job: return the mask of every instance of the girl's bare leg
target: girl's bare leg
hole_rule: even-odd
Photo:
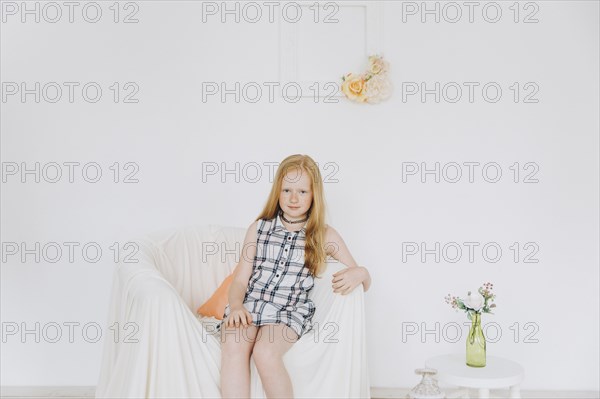
[[[224,323],[221,332],[221,370],[220,379],[221,395],[223,399],[228,398],[250,398],[250,358],[256,338],[258,327],[253,325],[234,327],[227,327]]]
[[[273,324],[261,326],[254,346],[252,355],[260,376],[263,387],[267,398],[293,398],[293,389],[291,381],[282,359],[283,355],[287,352],[298,339],[298,337],[294,330],[284,324]]]

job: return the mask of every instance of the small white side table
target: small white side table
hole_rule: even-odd
[[[521,398],[520,393],[520,384],[524,378],[524,371],[521,365],[513,361],[504,358],[493,356],[486,356],[486,367],[471,367],[466,365],[466,358],[464,354],[452,354],[439,356],[428,359],[425,363],[426,367],[436,369],[438,381],[464,388],[471,388],[478,389],[478,398],[490,398],[490,389],[510,387],[510,398]]]

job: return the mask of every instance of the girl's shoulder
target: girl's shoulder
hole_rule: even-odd
[[[263,232],[270,230],[272,226],[275,221],[275,219],[266,219],[262,218],[257,220],[254,223],[255,228],[258,233]]]
[[[325,225],[324,234],[324,238],[327,243],[332,242],[336,243],[337,242],[341,239],[340,235],[334,227],[326,224]]]

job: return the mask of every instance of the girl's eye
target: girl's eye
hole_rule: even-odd
[[[305,190],[301,190],[301,193],[305,194],[308,192]],[[284,192],[288,192],[291,190],[287,189],[283,189]]]

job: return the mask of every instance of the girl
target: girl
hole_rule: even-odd
[[[311,157],[304,155],[292,155],[283,160],[278,168],[268,200],[261,214],[248,229],[244,241],[241,258],[229,289],[228,300],[221,325],[221,343],[222,350],[221,371],[221,393],[223,398],[250,398],[250,356],[253,356],[263,387],[268,398],[293,398],[293,393],[291,381],[281,358],[299,338],[313,328],[312,321],[316,307],[308,295],[314,285],[314,279],[322,273],[327,256],[331,256],[349,267],[333,275],[332,286],[334,292],[346,295],[362,283],[366,292],[372,282],[366,268],[358,266],[350,254],[343,240],[333,228],[324,223],[325,208],[321,175],[317,166]]]

